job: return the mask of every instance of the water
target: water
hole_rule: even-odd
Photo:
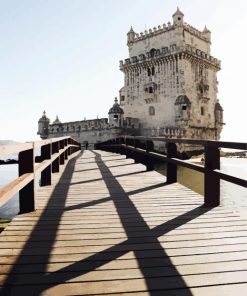
[[[237,208],[247,209],[247,192],[246,188],[225,181],[221,181],[221,205]],[[178,182],[186,186],[196,192],[203,195],[204,191],[203,185],[204,181],[204,177],[202,173],[186,168],[182,167],[178,167]],[[232,175],[237,176],[244,179],[247,179],[247,158],[225,158],[221,157],[221,170]],[[7,184],[18,176],[18,168],[16,163],[11,165],[0,165],[0,188]],[[14,217],[19,211],[19,195],[17,194],[4,205],[5,206],[0,207],[0,217],[4,218],[9,217]],[[162,174],[165,175],[166,171],[165,163],[160,162],[155,165],[155,169]],[[38,184],[39,177],[37,177],[36,186],[40,186]]]
[[[0,188],[1,188],[18,177],[18,164],[11,164],[7,165],[0,165]],[[0,208],[0,217],[3,218],[11,218],[18,214],[19,210],[19,194],[15,194],[8,202],[1,207]]]
[[[247,192],[246,188],[231,183],[226,181],[220,181],[221,201],[222,206],[234,208],[244,210],[242,211],[247,211]],[[198,193],[202,195],[204,194],[204,174],[184,167],[178,166],[177,177],[178,182]],[[244,179],[247,179],[247,158],[229,158],[221,157],[221,170],[225,173]],[[158,162],[155,166],[155,170],[159,172],[164,175],[166,175],[166,165]]]
[[[11,164],[7,165],[0,165],[0,189],[4,186],[18,177],[18,164]],[[1,207],[0,208],[0,218],[12,218],[19,213],[19,194],[17,193],[6,203]],[[39,181],[40,177],[39,174],[36,178],[36,179],[35,185],[37,189],[39,186]]]

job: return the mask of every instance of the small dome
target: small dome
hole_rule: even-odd
[[[203,31],[203,33],[212,33],[210,31],[206,26],[206,24]]]
[[[179,7],[177,7],[177,11],[173,14],[173,17],[178,16],[182,16],[183,18],[184,14],[179,10]]]
[[[42,116],[39,120],[39,122],[50,122],[49,118],[46,116],[46,112],[44,111],[43,110],[43,115]]]
[[[221,104],[217,102],[215,105],[215,110],[223,111],[223,109],[221,105],[219,105]]]
[[[175,105],[185,104],[187,105],[191,105],[191,102],[190,101],[186,95],[182,95],[178,96],[175,102]]]
[[[131,27],[128,33],[126,34],[135,33],[132,26]]]
[[[61,122],[58,117],[58,116],[57,114],[55,121],[54,120],[53,124],[61,124]]]
[[[108,113],[109,114],[123,114],[124,112],[123,110],[118,103],[118,101],[116,97],[114,101],[113,107],[111,107]]]

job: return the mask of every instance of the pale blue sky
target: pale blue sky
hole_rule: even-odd
[[[128,54],[126,43],[126,34],[131,24],[136,32],[170,21],[178,5],[184,13],[186,22],[199,29],[203,29],[205,23],[212,32],[212,54],[222,61],[222,70],[218,73],[219,87],[218,96],[225,111],[225,119],[226,125],[222,134],[222,140],[246,141],[245,130],[247,113],[246,92],[246,76],[247,64],[246,60],[247,44],[247,1],[241,0],[230,1],[216,0],[201,1],[191,0],[87,0],[0,0],[0,139],[12,139],[20,141],[26,141],[37,139],[37,122],[45,108],[51,121],[58,114],[62,121],[72,121],[107,116],[108,111],[123,84],[123,75],[119,70],[119,60],[126,58]]]

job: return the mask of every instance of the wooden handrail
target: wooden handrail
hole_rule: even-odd
[[[120,152],[128,157],[132,157],[140,160],[140,155],[144,156],[141,160],[148,168],[153,167],[152,163],[152,159],[159,159],[167,163],[167,183],[173,183],[177,181],[177,165],[179,165],[194,170],[198,171],[204,174],[204,205],[212,207],[220,205],[220,180],[224,180],[240,186],[247,187],[247,180],[228,174],[220,170],[220,157],[219,148],[228,148],[242,150],[247,150],[247,143],[237,142],[227,142],[203,140],[179,139],[169,139],[162,137],[129,136],[128,136],[123,136],[103,142],[97,144],[97,148],[104,150]],[[190,163],[186,161],[177,158],[177,149],[176,144],[182,144],[200,146],[204,146],[205,160],[205,166]],[[167,155],[152,151],[148,145],[151,141],[153,142],[158,141],[167,143]],[[141,148],[137,146],[138,141],[144,142],[146,149]]]
[[[243,150],[247,150],[247,143],[241,142],[228,142],[224,141],[206,140],[201,140],[185,139],[179,138],[180,139],[175,138],[173,139],[174,138],[156,137],[136,136],[122,136],[118,138],[113,138],[116,139],[121,139],[119,138],[128,139],[132,139],[148,141],[159,141],[169,143],[181,143],[191,145],[202,146],[206,146],[222,148],[226,148]],[[110,141],[114,139],[109,140]]]
[[[19,192],[20,208],[20,213],[24,213],[35,210],[35,197],[34,184],[36,176],[41,173],[41,186],[51,185],[51,176],[52,172],[59,172],[59,166],[63,164],[68,157],[70,155],[81,149],[80,143],[70,137],[61,137],[57,138],[15,145],[5,146],[0,146],[0,156],[19,153],[18,170],[19,168],[19,177],[14,180],[0,189],[0,206],[7,202],[13,195]],[[35,149],[41,146],[41,162],[35,165],[35,155],[34,157]]]

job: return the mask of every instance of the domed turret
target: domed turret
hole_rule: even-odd
[[[58,115],[57,115],[55,120],[54,120],[53,124],[61,124],[61,122],[58,117]]]
[[[211,39],[211,34],[210,30],[207,30],[209,29],[205,26],[203,31],[202,32],[203,35],[210,43]]]
[[[173,17],[173,25],[175,25],[179,26],[183,25],[183,20],[184,14],[180,11],[178,7],[177,6],[177,11],[174,13],[172,17]]]
[[[123,116],[124,112],[122,108],[120,106],[118,102],[117,98],[115,98],[113,106],[110,109],[108,113],[109,117],[109,122],[110,126],[113,126],[118,127],[122,126],[123,122]]]
[[[134,40],[136,34],[133,29],[131,25],[130,31],[127,33],[127,45],[129,46],[133,44]]]
[[[48,117],[47,119],[46,113],[44,110],[42,117],[39,119],[38,124],[38,130],[37,134],[39,134],[41,138],[41,139],[45,139],[48,138],[48,133],[49,125],[50,121]]]

